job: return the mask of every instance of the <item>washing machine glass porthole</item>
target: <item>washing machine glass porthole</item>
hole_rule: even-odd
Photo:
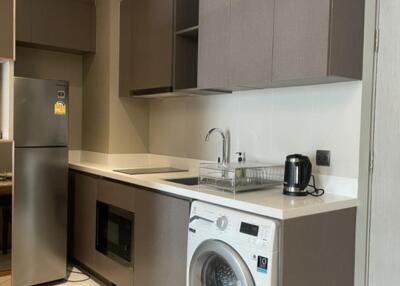
[[[204,265],[203,274],[203,281],[205,282],[205,286],[235,286],[240,285],[239,279],[237,277],[234,271],[225,259],[218,255],[212,255]]]
[[[189,286],[255,286],[255,284],[248,267],[244,261],[234,249],[224,242],[216,240],[207,240],[200,244],[193,255],[191,260],[189,276]]]

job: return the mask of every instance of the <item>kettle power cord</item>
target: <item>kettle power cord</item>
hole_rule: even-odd
[[[317,188],[316,185],[315,180],[315,176],[313,175],[311,175],[312,179],[312,184],[307,185],[313,189],[312,191],[307,191],[308,194],[315,197],[319,197],[325,194],[325,190],[321,188]]]

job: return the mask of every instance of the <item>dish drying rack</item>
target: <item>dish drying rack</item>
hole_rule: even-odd
[[[283,184],[284,174],[284,166],[278,165],[272,165],[256,163],[243,163],[230,163],[225,165],[221,163],[204,163],[200,164],[199,175],[199,184],[225,191],[234,193],[273,188],[282,184]]]

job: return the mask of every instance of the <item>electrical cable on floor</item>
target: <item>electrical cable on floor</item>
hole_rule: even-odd
[[[68,269],[69,274],[70,273],[79,274],[85,276],[85,278],[77,280],[70,280],[69,278],[65,280],[68,282],[75,283],[79,283],[89,281],[91,279],[89,275],[85,273],[84,273],[81,271],[76,271],[72,269]]]

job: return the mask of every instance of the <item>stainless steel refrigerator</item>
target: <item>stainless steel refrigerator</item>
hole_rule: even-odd
[[[65,278],[67,269],[67,212],[68,190],[68,115],[68,83],[63,81],[53,81],[14,77],[14,138],[15,142],[14,163],[14,178],[12,236],[12,276],[13,286],[24,286],[33,285]]]

